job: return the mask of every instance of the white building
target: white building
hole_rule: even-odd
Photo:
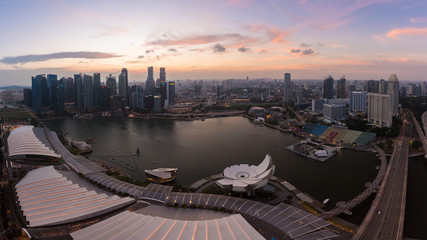
[[[368,121],[380,126],[384,126],[391,127],[392,123],[393,107],[392,96],[387,94],[369,93],[368,92],[367,97],[368,108],[367,111]]]
[[[339,120],[345,119],[346,113],[346,106],[342,104],[323,104],[323,108],[324,122],[328,122],[329,123]]]
[[[350,91],[350,107],[349,111],[352,112],[366,112],[366,108],[367,104],[366,102],[367,98],[367,92],[365,91],[360,92],[356,91],[352,91],[351,93]]]

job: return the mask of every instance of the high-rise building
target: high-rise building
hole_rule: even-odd
[[[44,75],[39,75],[37,76],[41,76],[41,106],[44,107],[49,107],[49,91],[47,79],[45,75],[43,74]]]
[[[58,82],[57,75],[51,74],[47,74],[47,78],[49,97],[49,107],[51,110],[55,110],[55,106],[57,103],[57,94]]]
[[[330,76],[328,76],[328,77],[324,79],[323,94],[323,98],[328,99],[332,99],[334,95],[334,87],[333,89],[334,79]]]
[[[146,83],[145,91],[145,95],[154,95],[156,91],[156,88],[153,73],[153,67],[151,66],[149,67],[148,68],[148,73]]]
[[[292,99],[292,89],[291,78],[291,74],[289,73],[285,73],[284,76],[284,99],[283,97],[284,102],[290,102]]]
[[[175,82],[173,81],[169,81],[168,84],[168,102],[169,106],[175,105]]]
[[[95,106],[99,106],[100,105],[101,97],[101,78],[100,73],[94,73],[93,76],[93,102]]]
[[[379,91],[379,82],[374,80],[370,80],[366,82],[366,91],[369,93],[378,93]]]
[[[347,97],[346,90],[346,81],[345,77],[343,77],[338,80],[337,81],[337,98],[342,99],[348,98]]]
[[[404,86],[402,86],[400,90],[400,97],[402,98],[406,98],[407,96],[407,88]]]
[[[166,68],[162,67],[160,69],[160,82],[164,81],[165,83],[166,79],[166,74],[165,69]]]
[[[65,105],[64,107],[65,99],[65,86],[64,81],[65,83],[65,78],[61,78],[58,82],[56,98],[57,98],[56,104],[54,105],[54,109],[56,113],[63,113],[65,110]]]
[[[30,88],[27,88],[23,89],[24,100],[24,104],[28,107],[32,107],[32,90]]]
[[[84,74],[83,81],[83,96],[84,110],[87,111],[91,111],[93,108],[93,80],[91,75],[88,75]]]
[[[62,77],[64,86],[64,101],[67,103],[76,101],[75,100],[75,98],[73,78],[71,77]]]
[[[110,96],[114,96],[118,94],[117,93],[116,87],[117,89],[116,77],[111,74],[108,74],[110,75],[106,77],[106,86],[110,89],[109,92]]]
[[[392,125],[392,113],[393,115],[392,106],[392,96],[388,94],[371,93],[367,93],[367,100],[368,106],[367,110],[368,114],[367,113],[368,121],[369,121],[377,125],[382,127],[384,126],[391,127]]]
[[[144,109],[144,98],[143,87],[139,85],[137,85],[136,88],[136,94],[135,92],[136,98],[136,108],[140,109]]]
[[[382,78],[379,82],[379,86],[378,93],[383,94],[387,94],[388,90],[388,82],[383,79]]]
[[[392,97],[392,113],[394,116],[398,115],[399,95],[399,81],[396,74],[391,74],[388,81],[388,88],[387,94],[391,95]]]
[[[122,68],[121,73],[119,75],[119,95],[125,97],[126,100],[128,97],[128,72],[126,68]]]
[[[327,102],[327,100],[325,99],[313,99],[312,102],[312,111],[315,112],[319,113],[323,113],[323,104]]]
[[[83,104],[83,82],[82,75],[81,73],[79,74],[74,74],[75,93],[75,104],[78,111],[83,110],[84,105]]]
[[[32,98],[32,106],[33,110],[37,113],[40,113],[41,111],[42,106],[41,93],[41,79],[43,75],[32,76],[32,92],[31,90]]]
[[[418,84],[414,84],[413,86],[412,84],[412,96],[414,96],[418,97],[422,95],[422,86]]]
[[[346,106],[343,104],[323,104],[323,110],[324,122],[331,123],[337,120],[340,120],[345,119],[346,113]]]
[[[161,109],[161,96],[157,95],[155,95],[154,98],[154,102],[153,111],[156,112],[160,111]]]
[[[366,112],[366,107],[367,93],[366,91],[356,92],[358,91],[354,91],[350,92],[350,111],[353,112]]]

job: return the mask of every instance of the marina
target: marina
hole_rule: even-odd
[[[286,148],[287,149],[295,153],[299,154],[308,158],[316,160],[322,162],[324,162],[336,154],[340,149],[339,147],[329,146],[325,144],[317,143],[310,140],[312,139],[306,139],[291,145]]]

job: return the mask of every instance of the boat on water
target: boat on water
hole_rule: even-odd
[[[178,169],[176,168],[156,168],[158,169],[149,170],[145,170],[146,179],[150,182],[159,183],[164,183],[172,181],[175,179]]]
[[[265,119],[261,117],[258,117],[254,120],[253,121],[254,123],[261,124],[265,122]]]
[[[331,200],[328,198],[327,198],[321,203],[326,204]]]

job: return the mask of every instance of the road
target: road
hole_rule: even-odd
[[[427,140],[424,133],[421,128],[413,113],[411,111],[410,113],[412,117],[413,122],[415,126],[424,150],[425,154],[425,158],[427,158]],[[427,116],[426,111],[422,116],[422,120],[424,127],[425,130],[426,128],[426,124],[425,124]]]
[[[406,199],[406,189],[408,162],[409,144],[409,140],[405,138],[401,137],[394,149],[385,178],[370,210],[354,236],[353,239],[385,239],[387,240],[402,239],[403,235],[403,228]]]

